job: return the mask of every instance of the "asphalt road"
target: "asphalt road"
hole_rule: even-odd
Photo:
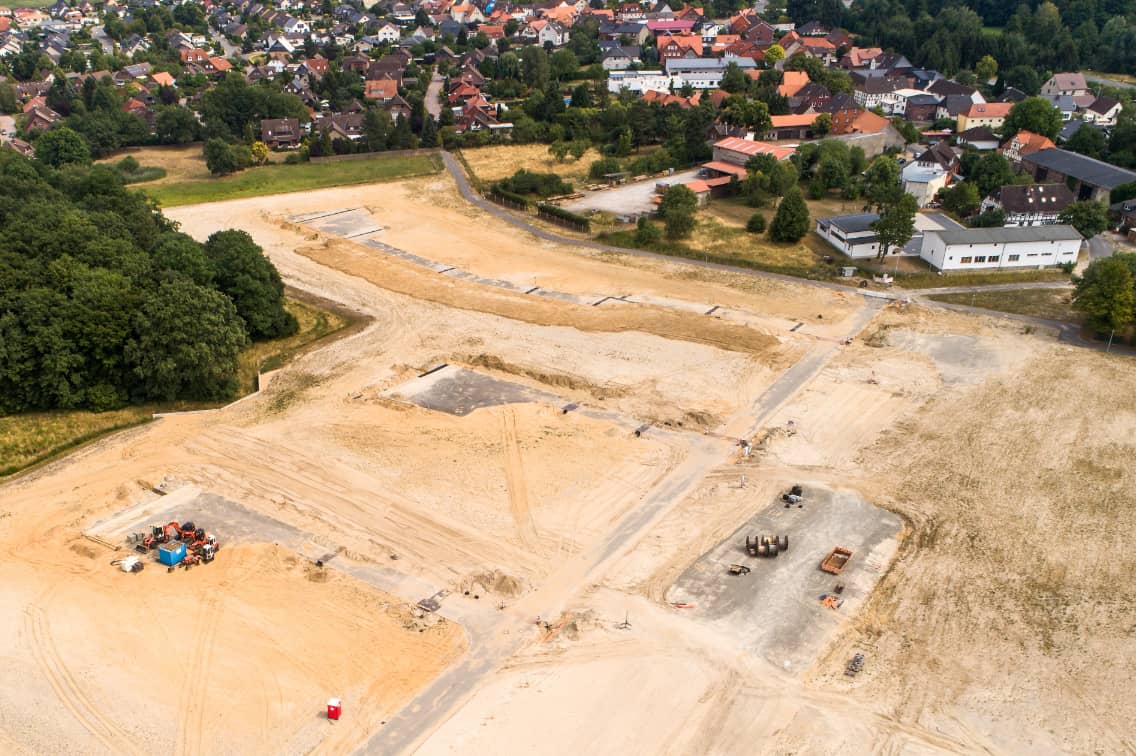
[[[1088,240],[1089,251],[1091,260],[1095,260],[1110,257],[1114,254],[1114,248],[1112,242],[1103,235],[1097,235]]]
[[[1127,82],[1123,82],[1111,79],[1093,76],[1086,76],[1086,80],[1090,83],[1099,83],[1106,86],[1119,88],[1123,89],[1136,87],[1136,85]]]

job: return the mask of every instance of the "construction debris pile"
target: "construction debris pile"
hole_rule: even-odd
[[[176,521],[171,521],[165,525],[153,526],[150,533],[134,533],[130,538],[136,552],[144,555],[156,549],[158,561],[172,571],[176,567],[188,568],[195,565],[209,563],[215,558],[219,545],[214,535],[197,526],[191,521],[180,524]]]

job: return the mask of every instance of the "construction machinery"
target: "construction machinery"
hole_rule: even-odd
[[[737,564],[730,564],[728,570],[731,575],[748,575],[752,569],[745,565]]]
[[[788,536],[759,535],[759,536],[746,536],[746,552],[752,556],[761,557],[775,557],[780,553],[787,551],[789,547]]]
[[[831,574],[839,574],[850,559],[853,552],[846,548],[837,546],[823,559],[820,565],[820,569]]]
[[[803,499],[803,488],[799,484],[793,486],[789,491],[783,494],[782,495],[781,500],[786,503],[786,509],[793,504],[800,506]]]
[[[135,534],[135,550],[144,553],[157,549],[161,561],[169,567],[178,566],[188,567],[213,561],[219,548],[216,536],[195,525],[191,520],[184,523],[172,521],[165,525],[152,527],[150,534],[140,538],[141,534]]]

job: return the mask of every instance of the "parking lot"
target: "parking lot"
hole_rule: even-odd
[[[564,209],[577,213],[585,214],[590,211],[599,211],[611,213],[615,215],[635,215],[652,213],[655,209],[654,200],[657,183],[680,184],[696,178],[700,170],[696,168],[666,176],[652,178],[596,192],[588,192],[584,198],[563,205]]]
[[[685,571],[666,594],[670,603],[691,606],[684,611],[736,640],[740,646],[785,669],[798,671],[808,666],[847,616],[851,616],[864,601],[895,554],[902,523],[898,516],[876,507],[854,492],[804,485],[803,506],[787,508],[777,499]],[[773,558],[751,557],[745,550],[746,535],[788,535],[789,550]],[[854,552],[840,576],[820,571],[819,564],[833,547],[840,545]],[[821,605],[820,596],[832,592],[837,584],[843,584],[842,605],[834,610]],[[730,575],[730,564],[749,566],[750,574]]]

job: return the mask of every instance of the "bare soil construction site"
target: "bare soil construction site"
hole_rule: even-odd
[[[367,315],[368,326],[263,377],[261,392],[221,410],[173,415],[105,439],[0,485],[0,664],[0,751],[7,753],[880,753],[1136,753],[1136,708],[1123,693],[1136,672],[1136,612],[1128,591],[1136,565],[1129,534],[1136,523],[1136,374],[1129,359],[1071,347],[1022,325],[824,287],[619,255],[539,240],[465,203],[448,176],[176,208],[166,214],[198,239],[230,225],[249,231],[291,285]],[[110,564],[130,552],[129,536],[168,521],[206,522],[222,545],[211,563],[170,571],[154,561],[133,575]],[[819,568],[837,546],[852,553],[837,574]],[[775,557],[745,547],[757,535],[785,545]],[[341,698],[343,716],[329,720],[325,704]]]

